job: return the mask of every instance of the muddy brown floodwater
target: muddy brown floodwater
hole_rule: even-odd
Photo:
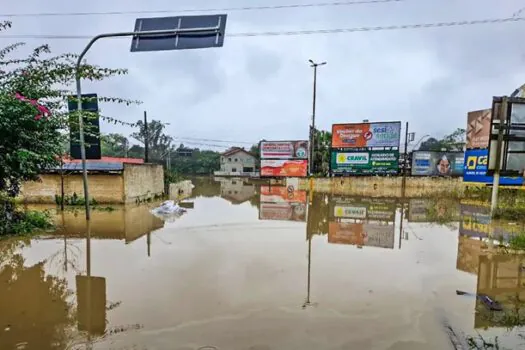
[[[469,349],[469,337],[494,343],[498,337],[500,349],[525,349],[524,328],[525,312],[521,301],[525,296],[523,257],[495,252],[486,238],[489,233],[505,236],[522,229],[522,225],[497,226],[490,222],[486,206],[467,204],[449,199],[360,198],[319,193],[289,192],[286,187],[252,185],[240,180],[197,180],[192,196],[184,201],[189,209],[183,216],[164,220],[150,214],[151,206],[120,207],[111,212],[95,210],[88,237],[82,211],[52,212],[59,228],[55,234],[38,238],[0,241],[0,349],[222,349],[226,350],[329,349],[387,349],[392,350]]]

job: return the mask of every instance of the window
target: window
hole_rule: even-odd
[[[232,158],[228,158],[228,161],[231,162],[232,160]]]
[[[232,168],[232,172],[237,172],[237,169],[236,168]]]
[[[239,160],[236,158],[233,160],[236,162]]]
[[[253,167],[243,167],[243,172],[248,173],[253,172]]]

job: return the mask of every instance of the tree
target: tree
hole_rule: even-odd
[[[172,149],[173,138],[163,133],[165,126],[161,121],[153,120],[148,123],[147,133],[148,133],[149,158],[154,161],[158,161],[164,159],[165,155],[169,149]],[[146,129],[143,121],[139,120],[136,124],[139,129],[139,131],[131,134],[131,137],[135,139],[143,144],[145,143]]]
[[[432,137],[421,143],[419,150],[422,151],[440,151],[444,150],[449,151],[463,151],[466,143],[465,141],[466,129],[458,128],[452,133],[439,140]]]
[[[129,141],[124,135],[116,133],[111,133],[109,134],[101,135],[101,151],[102,155],[106,156],[117,157],[128,157],[128,149]]]
[[[317,175],[326,176],[328,175],[329,171],[330,155],[330,151],[332,135],[331,132],[318,130],[315,130],[314,145],[315,145],[313,158],[311,166],[312,166],[312,172]]]
[[[67,88],[74,84],[76,71],[75,65],[77,56],[72,54],[64,54],[57,56],[50,56],[50,48],[46,44],[35,48],[28,57],[20,59],[12,59],[8,57],[25,44],[19,42],[0,49],[0,233],[2,227],[7,231],[9,222],[23,217],[14,214],[15,208],[11,200],[18,195],[21,183],[28,180],[36,180],[43,169],[50,168],[59,165],[63,152],[63,145],[68,138],[69,120],[78,120],[78,112],[69,114],[67,108],[67,98],[74,93]],[[83,63],[78,72],[83,79],[98,81],[115,75],[126,74],[127,70],[103,68]],[[98,98],[102,101],[133,102],[115,98]],[[0,22],[0,31],[10,28],[11,22]]]

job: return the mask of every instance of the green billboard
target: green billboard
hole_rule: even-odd
[[[369,151],[332,151],[331,156],[331,170],[332,174],[345,174],[364,175],[387,174],[397,174],[399,169],[398,165],[399,151],[395,150],[371,150]]]

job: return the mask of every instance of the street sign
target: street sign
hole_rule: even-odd
[[[85,145],[86,149],[86,159],[101,159],[100,129],[98,111],[99,111],[97,94],[82,94],[82,111],[91,112],[91,115],[83,115]],[[78,126],[78,118],[72,115],[70,119],[70,154],[72,159],[81,159],[80,142],[80,134]],[[76,96],[68,96],[68,109],[70,113],[78,110],[78,102]],[[96,112],[96,116],[92,114]]]
[[[131,52],[178,50],[218,47],[223,47],[227,16],[225,13],[220,15],[185,16],[150,18],[140,18],[136,20],[134,32],[143,32],[144,34],[134,36],[132,39]],[[148,35],[149,31],[173,30],[173,33]]]
[[[506,114],[502,116],[500,111],[503,97],[494,97],[493,102],[490,137],[487,175],[493,175],[497,168],[498,136],[501,128],[501,145],[500,150],[501,154],[500,163],[500,175],[505,176],[523,176],[525,168],[525,98],[511,97],[507,98],[507,103]]]
[[[412,133],[408,133],[408,142],[413,142],[415,139],[415,132],[410,132]]]

